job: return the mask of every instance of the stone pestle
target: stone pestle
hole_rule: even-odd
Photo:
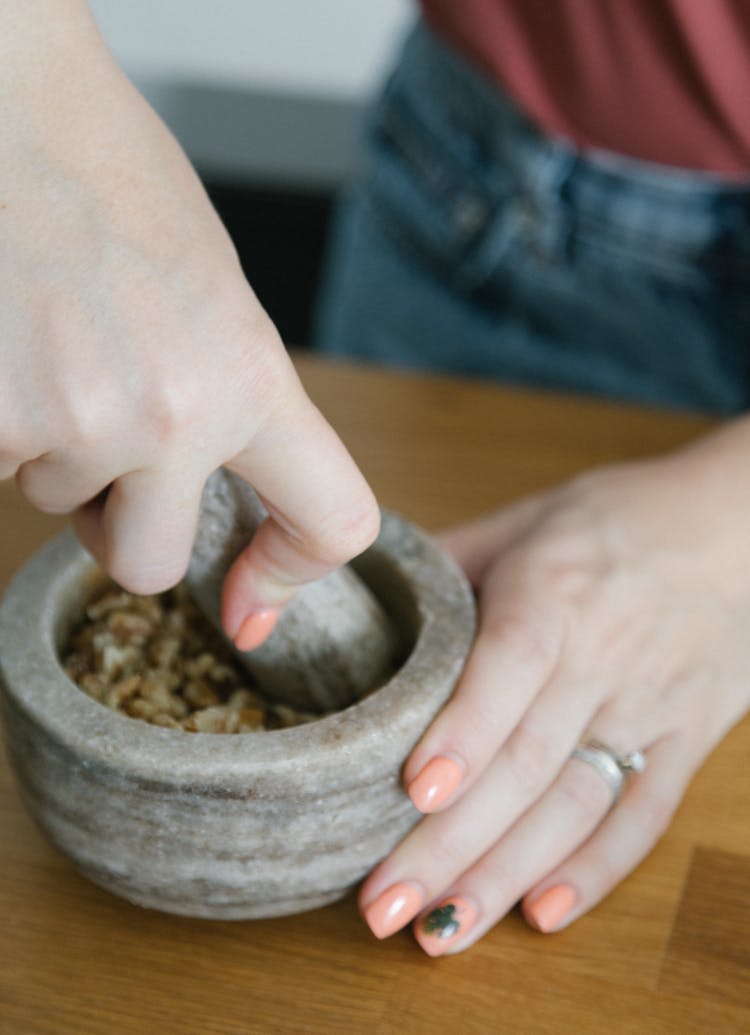
[[[317,712],[343,708],[375,689],[391,676],[397,661],[399,639],[396,628],[373,593],[351,567],[345,566],[317,581],[302,587],[283,611],[272,634],[264,644],[251,652],[234,651],[262,691],[295,707]],[[210,476],[204,490],[194,550],[185,580],[197,605],[221,631],[220,604],[222,582],[231,563],[268,514],[254,491],[246,482],[223,468]]]

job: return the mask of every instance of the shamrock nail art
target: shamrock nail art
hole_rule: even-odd
[[[435,956],[441,955],[469,930],[477,915],[476,909],[467,901],[457,896],[445,900],[433,908],[416,922],[414,933],[420,945],[428,955]]]

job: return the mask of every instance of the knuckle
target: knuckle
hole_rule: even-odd
[[[465,757],[472,757],[479,745],[488,745],[499,746],[508,736],[507,699],[500,692],[486,693],[475,692],[463,701],[457,696],[448,704],[447,708],[454,707],[459,745],[460,752]],[[458,712],[460,703],[460,718]]]
[[[582,563],[552,560],[547,564],[544,576],[545,591],[547,595],[556,599],[577,604],[585,603],[589,597],[596,583],[596,574],[590,565]]]
[[[544,518],[544,522],[534,539],[534,549],[537,562],[548,584],[556,586],[562,591],[592,579],[606,562],[608,551],[605,543],[600,534],[596,510],[586,498],[587,494],[579,492],[576,486],[571,484],[558,489]]]
[[[571,771],[570,767],[565,767],[559,776],[558,787],[563,795],[573,806],[577,814],[585,818],[600,816],[612,804],[612,792],[602,777],[589,766],[578,767],[578,771]]]
[[[15,477],[16,483],[21,493],[34,508],[42,513],[53,515],[67,513],[74,508],[77,501],[71,499],[65,487],[51,481],[43,465],[43,461],[23,463],[18,469]]]
[[[159,564],[137,563],[130,558],[116,551],[108,551],[104,559],[106,568],[114,580],[127,591],[139,595],[149,595],[162,592],[173,587],[181,580],[185,573],[188,564],[175,561],[167,561]]]
[[[105,414],[113,412],[105,393],[96,390],[85,400],[68,399],[65,412],[59,430],[58,449],[67,455],[74,456],[83,454],[94,444],[101,440],[103,430],[106,426]]]
[[[528,619],[515,616],[504,616],[495,631],[495,635],[503,643],[505,650],[509,652],[521,663],[532,663],[537,659],[540,648],[537,636]]]
[[[49,437],[54,443],[55,452],[60,455],[77,456],[99,451],[102,443],[112,434],[112,426],[117,423],[122,409],[123,387],[115,382],[107,371],[91,369],[74,378],[62,379],[57,385],[49,401],[47,424]]]
[[[33,463],[27,463],[20,466],[16,473],[15,480],[19,490],[29,503],[36,509],[45,512],[45,508],[47,504],[47,498],[34,474]]]
[[[61,498],[53,498],[41,493],[34,494],[23,490],[23,494],[33,507],[41,513],[53,516],[59,516],[69,514],[74,510],[77,505],[77,501]]]
[[[556,756],[552,743],[548,736],[539,733],[526,724],[520,726],[510,739],[506,747],[507,761],[513,778],[526,797],[535,798],[549,785],[552,776],[550,760]]]
[[[551,631],[543,635],[538,622],[528,615],[503,614],[483,623],[483,634],[490,635],[501,648],[506,657],[516,666],[544,674],[551,668],[557,655]]]
[[[167,449],[178,443],[191,428],[195,431],[202,423],[202,411],[205,404],[205,385],[202,391],[196,377],[183,375],[172,379],[154,378],[139,403],[139,408],[144,428],[153,447],[160,450]]]
[[[482,704],[477,704],[463,718],[463,736],[459,735],[456,739],[460,752],[464,758],[471,753],[467,748],[472,748],[478,744],[482,744],[487,738],[491,738],[497,728],[497,718],[495,712],[487,706]]]
[[[368,493],[367,497],[355,501],[346,512],[338,511],[318,524],[313,535],[308,538],[306,545],[310,553],[332,567],[346,563],[369,547],[377,537],[380,527],[380,512],[377,505]]]
[[[368,492],[367,498],[359,500],[351,509],[341,527],[341,536],[347,553],[354,556],[368,548],[378,536],[380,529],[381,517],[379,508]]]
[[[434,835],[429,846],[430,869],[434,879],[440,876],[446,880],[451,880],[465,870],[467,865],[465,841],[456,836],[454,830],[446,828],[446,829]]]
[[[593,892],[596,896],[603,896],[607,889],[612,888],[628,871],[626,860],[616,857],[611,850],[611,846],[607,845],[606,840],[594,838],[591,843],[591,849],[581,866],[589,892]]]

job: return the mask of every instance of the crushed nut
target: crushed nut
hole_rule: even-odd
[[[95,700],[130,717],[170,729],[209,733],[243,733],[283,728],[313,721],[321,716],[264,699],[255,687],[248,686],[248,674],[240,667],[228,647],[195,606],[184,585],[159,595],[143,596],[127,593],[111,585],[87,606],[83,623],[74,630],[63,656],[63,668],[70,679]]]

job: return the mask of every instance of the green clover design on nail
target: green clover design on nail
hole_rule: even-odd
[[[424,920],[423,927],[426,934],[435,935],[443,940],[449,938],[457,933],[460,928],[460,922],[455,918],[456,906],[452,904],[446,904],[433,910]]]

